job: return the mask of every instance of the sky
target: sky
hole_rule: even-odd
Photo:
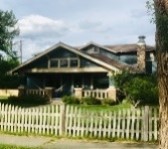
[[[155,25],[151,23],[151,16],[147,13],[146,2],[148,0],[0,0],[0,9],[5,11],[8,10],[12,10],[18,20],[18,25],[20,29],[20,33],[19,37],[15,41],[15,49],[19,51],[19,40],[23,41],[22,42],[22,46],[23,60],[24,61],[30,58],[35,54],[39,53],[52,46],[60,41],[72,46],[83,46],[91,41],[103,45],[111,45],[133,43],[137,43],[139,35],[146,35],[146,44],[151,45],[155,45]]]

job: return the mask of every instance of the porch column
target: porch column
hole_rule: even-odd
[[[74,91],[74,76],[72,74],[71,79],[71,93],[75,92]]]
[[[25,96],[26,92],[25,86],[21,85],[18,87],[19,92],[18,95],[19,97],[24,96]]]
[[[93,76],[91,74],[90,85],[90,89],[93,89],[94,87],[93,80]]]
[[[83,94],[83,89],[81,88],[74,88],[74,92],[75,90],[74,95],[74,96],[80,99],[83,97],[82,94],[83,96],[82,92]]]
[[[82,88],[86,87],[85,86],[84,81],[84,76],[82,76]]]
[[[109,72],[107,75],[109,78],[109,88],[107,89],[108,91],[108,98],[112,99],[112,100],[116,101],[116,92],[117,94],[115,86],[114,77],[115,74],[113,72]]]
[[[51,87],[45,87],[45,91],[47,96],[50,101],[53,96],[53,88]]]
[[[107,77],[108,75],[109,81],[109,87],[114,87],[115,89],[115,85],[114,76],[115,74],[111,72],[108,72]]]

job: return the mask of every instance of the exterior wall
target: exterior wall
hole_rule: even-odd
[[[99,66],[94,63],[90,61],[83,58],[80,58],[80,67],[83,67],[81,68],[86,67],[96,67],[97,65],[97,67]]]
[[[28,66],[24,69],[37,71],[39,70],[42,69],[50,69],[57,68],[61,69],[70,68],[77,68],[94,67],[98,67],[103,68],[98,65],[92,62],[77,55],[67,50],[62,48],[57,48],[59,49],[54,50],[50,53],[49,53],[41,58],[32,63]]]
[[[5,97],[14,96],[18,96],[18,89],[0,89],[0,96]]]
[[[30,65],[29,65],[24,69],[38,68],[47,68],[48,66],[48,61],[47,57],[43,57],[39,59],[34,62]]]
[[[48,54],[48,57],[51,58],[60,58],[73,57],[77,57],[77,55],[71,52],[66,49],[59,47],[61,48],[59,48],[55,50],[54,50]]]
[[[84,49],[83,51],[84,51],[89,54],[98,54],[100,49],[97,47],[93,45],[90,45],[90,46]]]

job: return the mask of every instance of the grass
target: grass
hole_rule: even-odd
[[[111,106],[97,105],[76,105],[77,107],[89,110],[90,111],[96,111],[94,112],[99,111],[117,111],[123,109],[130,109],[131,108],[131,104],[129,103],[119,103],[121,104]]]
[[[13,145],[0,144],[0,149],[41,149],[38,147],[26,147]]]
[[[130,109],[132,105],[131,104],[127,102],[128,103],[122,103],[115,105],[111,106],[105,105],[85,105],[81,104],[81,105],[79,104],[73,105],[76,106],[79,108],[85,109],[91,111],[96,111],[94,112],[99,111],[99,112],[102,111],[117,111],[123,109]],[[37,107],[42,105],[39,104],[29,103],[31,104],[20,102],[21,103],[17,102],[18,103],[14,102],[10,102],[12,101],[8,100],[8,97],[4,97],[0,96],[0,103],[5,104],[10,104],[15,106],[24,107],[22,108],[31,107]],[[44,105],[43,106],[47,105],[46,106],[50,105],[48,104],[46,104]]]
[[[0,96],[0,100],[7,100],[9,98],[5,96]]]

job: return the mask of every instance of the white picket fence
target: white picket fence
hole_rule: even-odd
[[[93,112],[77,107],[73,106],[57,105],[53,105],[35,108],[24,108],[16,107],[9,105],[0,104],[0,131],[16,133],[26,133],[31,134],[31,133],[48,135],[61,136],[80,137],[103,138],[109,138],[107,139],[117,138],[137,140],[146,141],[151,141],[158,140],[158,108],[146,107],[140,109],[122,110],[117,112],[107,111]]]

